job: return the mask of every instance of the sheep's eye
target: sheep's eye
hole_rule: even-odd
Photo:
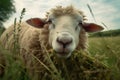
[[[48,20],[47,22],[51,24],[52,22],[52,20]]]
[[[48,23],[50,24],[49,29],[52,30],[50,29],[55,29],[55,24],[51,21],[53,20],[49,20]]]
[[[84,23],[80,22],[79,25],[82,25]]]
[[[49,27],[50,31],[52,29],[55,29],[55,23],[53,17],[51,20],[51,18],[46,22],[50,25]]]

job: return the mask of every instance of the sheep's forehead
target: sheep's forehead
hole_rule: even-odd
[[[64,7],[58,6],[55,8],[51,9],[51,11],[47,13],[47,17],[55,18],[58,17],[65,15],[68,15],[76,18],[80,18],[84,20],[85,16],[82,11],[76,9],[72,6]]]
[[[62,15],[64,16],[61,16],[57,18],[53,19],[53,23],[57,24],[58,25],[65,25],[63,26],[67,25],[65,26],[72,25],[70,26],[74,25],[77,25],[78,23],[83,21],[82,17],[79,17],[75,16],[77,17],[73,17],[66,15]]]

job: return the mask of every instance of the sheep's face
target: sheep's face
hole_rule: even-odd
[[[58,56],[63,57],[69,57],[73,51],[74,51],[77,46],[79,42],[79,34],[82,26],[83,20],[82,16],[78,15],[77,14],[73,16],[72,14],[72,16],[68,15],[62,15],[58,17],[56,17],[51,14],[49,17],[48,22],[50,23],[49,26],[49,43],[55,51]]]

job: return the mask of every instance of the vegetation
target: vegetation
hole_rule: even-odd
[[[45,72],[38,76],[36,76],[39,73],[34,74],[35,76],[28,76],[28,73],[29,75],[27,68],[23,65],[25,65],[19,53],[12,53],[7,50],[5,50],[1,47],[0,46],[1,55],[2,55],[1,60],[5,60],[6,63],[5,66],[2,64],[1,64],[3,69],[5,69],[5,71],[4,75],[0,77],[1,80],[33,80],[65,80],[79,80],[77,79],[85,80],[110,80],[110,71],[108,67],[104,64],[100,63],[98,60],[93,58],[88,55],[87,55],[81,51],[75,51],[73,55],[70,58],[66,59],[59,59],[58,56],[57,58],[53,52],[51,53],[52,52],[48,52],[53,55],[51,55],[47,54],[45,60],[47,61],[48,65],[42,62],[35,57],[33,56],[39,63],[43,65],[37,67],[43,67],[42,70],[43,71]],[[4,56],[4,59],[2,59],[3,58]],[[32,60],[32,57],[31,58]],[[104,76],[104,79],[103,78]]]
[[[4,32],[5,28],[4,27],[0,27],[0,35]]]
[[[115,29],[117,30],[110,30],[101,32],[93,33],[90,34],[90,37],[105,37],[116,36],[120,36],[120,29]]]
[[[5,29],[3,25],[3,21],[4,22],[10,17],[13,12],[15,12],[15,8],[13,4],[13,0],[0,0],[0,36],[1,34]]]
[[[120,74],[119,76],[120,72],[120,36],[116,37],[113,36],[109,37],[97,37],[89,38],[89,42],[90,46],[89,45],[89,50],[92,56],[96,58],[96,59],[100,59],[98,60],[109,66],[112,71],[113,79],[111,80],[119,80],[120,78]]]

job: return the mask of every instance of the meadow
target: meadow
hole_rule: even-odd
[[[120,36],[116,36],[118,37],[95,37],[89,38],[89,46],[90,44],[89,49],[89,53],[90,51],[91,55],[97,59],[98,59],[102,62],[109,66],[112,71],[113,79],[115,80],[119,80],[120,78]]]

